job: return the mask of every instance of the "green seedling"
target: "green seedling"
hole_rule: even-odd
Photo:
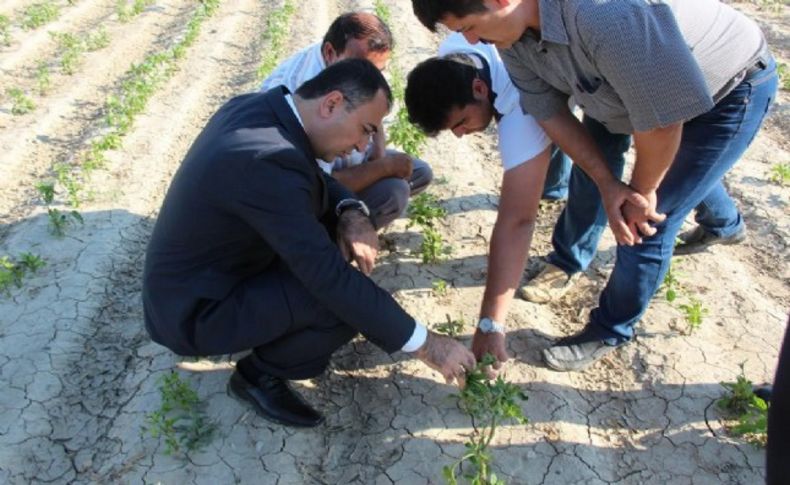
[[[750,442],[758,446],[765,446],[767,434],[767,417],[769,405],[762,399],[754,394],[752,382],[745,377],[744,364],[741,363],[741,372],[735,382],[721,383],[727,393],[716,402],[729,418],[737,419],[737,424],[729,428],[730,432],[736,436],[743,436]]]
[[[43,96],[49,91],[51,85],[50,72],[49,64],[45,61],[40,61],[36,68],[36,84],[39,94]]]
[[[60,58],[60,66],[64,73],[68,75],[73,75],[80,65],[82,56],[85,51],[84,41],[74,34],[70,33],[62,33],[50,32],[50,34],[55,40],[57,44],[57,51]]]
[[[689,331],[691,333],[700,327],[705,316],[709,313],[708,309],[704,307],[703,303],[698,298],[691,297],[689,303],[679,305],[680,309],[684,312]]]
[[[84,220],[81,214],[77,210],[65,211],[61,211],[56,208],[49,207],[48,210],[49,226],[51,234],[56,237],[61,238],[65,236],[67,228],[77,223],[84,224]]]
[[[10,28],[11,23],[9,18],[5,15],[0,15],[0,45],[9,46],[11,45]]]
[[[770,180],[774,183],[784,186],[790,184],[790,163],[779,163],[772,166],[770,172]]]
[[[177,373],[172,372],[161,377],[159,387],[161,398],[161,404],[159,409],[146,415],[146,424],[144,428],[155,438],[160,438],[164,440],[164,453],[168,455],[179,454],[198,449],[207,444],[215,433],[215,426],[204,413],[204,405],[200,401],[196,392],[189,383],[181,379]]]
[[[84,187],[78,177],[77,171],[70,165],[63,163],[59,163],[54,166],[54,170],[57,182],[65,188],[70,206],[75,207],[79,207],[81,200],[80,194]]]
[[[44,203],[48,205],[52,204],[54,200],[55,190],[55,185],[54,181],[43,181],[36,184],[36,189],[41,196]]]
[[[46,24],[57,18],[60,14],[60,9],[54,2],[48,1],[47,2],[37,3],[28,6],[23,12],[23,18],[21,24],[24,29],[31,30]]]
[[[14,260],[5,255],[0,260],[0,291],[10,296],[10,290],[11,286],[22,287],[23,279],[28,273],[35,273],[47,263],[39,256],[28,252],[20,254],[18,259]]]
[[[7,91],[8,96],[11,98],[12,104],[11,111],[12,115],[21,115],[26,114],[35,109],[35,103],[19,88],[12,88]]]
[[[391,14],[388,6],[381,0],[374,0],[374,13],[386,24],[390,24]]]
[[[446,281],[442,279],[434,280],[432,284],[433,293],[437,296],[442,297],[448,295],[448,285]]]
[[[277,65],[284,52],[289,30],[289,24],[290,18],[295,11],[295,6],[291,0],[287,0],[283,6],[270,14],[266,21],[266,26],[261,37],[263,42],[268,44],[261,62],[257,70],[258,79],[262,80],[269,76]]]
[[[92,52],[106,47],[110,44],[110,39],[108,34],[104,27],[100,27],[98,31],[90,33],[84,38],[84,42],[85,48],[88,52]]]
[[[663,287],[665,290],[665,297],[667,301],[671,303],[675,301],[681,288],[680,282],[678,278],[679,274],[676,270],[674,262],[671,262],[663,281]]]
[[[446,322],[439,323],[435,326],[435,330],[439,333],[445,334],[451,337],[455,337],[460,335],[466,325],[465,321],[462,319],[455,320],[451,319],[450,315],[446,313]]]
[[[422,232],[423,238],[420,247],[420,252],[423,263],[436,263],[442,260],[447,256],[452,253],[452,249],[450,246],[446,245],[442,235],[433,227],[424,227]]]
[[[389,127],[387,132],[389,137],[388,142],[400,147],[405,152],[415,156],[419,156],[423,147],[426,142],[426,137],[423,132],[409,121],[408,112],[405,106],[401,106],[397,112],[396,117],[396,121]]]
[[[116,12],[121,22],[126,23],[138,15],[145,11],[146,8],[154,3],[153,0],[134,0],[130,6],[127,0],[119,0],[116,5]]]
[[[457,395],[459,407],[470,416],[473,428],[473,433],[465,444],[464,454],[454,464],[443,467],[443,476],[448,485],[457,485],[460,479],[464,479],[473,485],[502,485],[506,483],[491,470],[492,457],[489,447],[499,425],[511,423],[522,425],[528,423],[518,401],[526,401],[529,397],[517,386],[507,382],[500,376],[492,381],[487,378],[485,368],[495,363],[495,358],[487,353],[472,371],[467,373],[465,388]]]
[[[447,211],[439,205],[438,199],[432,195],[424,192],[411,199],[407,211],[408,218],[407,229],[415,225],[423,227],[434,227],[434,219],[444,218],[447,214]]]

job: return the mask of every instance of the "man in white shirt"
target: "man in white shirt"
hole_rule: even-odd
[[[379,229],[387,225],[402,214],[408,202],[408,197],[424,190],[431,182],[433,174],[428,164],[407,154],[386,149],[386,136],[381,125],[362,154],[355,150],[331,161],[317,160],[322,169],[358,195],[369,207],[375,227]],[[351,12],[339,16],[332,24],[321,42],[312,44],[281,63],[261,85],[261,91],[266,91],[279,85],[285,85],[292,93],[307,80],[311,79],[328,66],[340,60],[350,58],[365,58],[381,70],[385,68],[393,46],[392,34],[386,24],[375,15],[363,12]]]

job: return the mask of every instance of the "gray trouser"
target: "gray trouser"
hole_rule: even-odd
[[[379,180],[358,194],[369,208],[376,229],[380,229],[388,225],[401,215],[402,215],[408,203],[408,198],[425,190],[432,180],[433,172],[429,165],[424,161],[414,158],[412,175],[409,180],[391,177]]]

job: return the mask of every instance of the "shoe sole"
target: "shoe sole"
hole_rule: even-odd
[[[270,415],[252,398],[248,394],[242,390],[237,389],[232,380],[227,383],[228,394],[251,405],[259,416],[260,416],[268,421],[278,424],[291,427],[310,428],[318,426],[324,422],[323,416],[315,425],[310,425],[285,421]]]

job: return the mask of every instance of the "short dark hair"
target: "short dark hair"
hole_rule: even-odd
[[[422,24],[433,32],[436,32],[436,25],[444,17],[448,14],[451,14],[459,19],[471,14],[487,11],[483,0],[412,0],[412,4],[414,13]]]
[[[363,12],[350,12],[341,15],[334,20],[325,35],[322,44],[329,42],[338,53],[344,52],[348,39],[366,40],[368,49],[374,52],[386,52],[393,49],[394,43],[392,34],[388,26],[377,16],[371,13]]]
[[[385,78],[375,65],[366,59],[352,58],[337,62],[329,66],[313,78],[305,82],[294,93],[304,99],[313,99],[318,98],[336,90],[341,92],[347,101],[347,110],[351,110],[373,99],[379,90],[383,90],[388,102],[388,109],[392,104],[392,92]]]
[[[473,95],[473,80],[479,77],[479,73],[471,58],[463,54],[454,54],[449,56],[430,58],[420,63],[409,73],[405,93],[405,101],[408,111],[410,121],[430,136],[434,136],[444,128],[451,109],[455,107],[462,108],[476,101]]]

